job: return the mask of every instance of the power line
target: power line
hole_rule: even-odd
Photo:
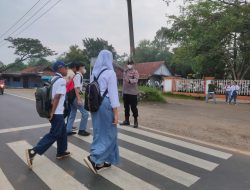
[[[1,38],[6,34],[14,27],[16,26],[14,25],[17,25],[30,11],[42,0],[38,0],[24,15],[18,20],[9,28],[2,34],[1,34],[0,38]]]
[[[30,24],[22,30],[22,31],[15,35],[16,36],[20,35],[22,33],[30,27],[37,21],[41,18],[46,14],[60,2],[63,0],[59,0],[55,3],[48,9],[36,19]]]
[[[23,25],[21,25],[11,33],[7,36],[10,36],[16,32],[20,29],[34,17],[48,4],[51,0],[48,0],[47,2],[43,4],[43,6],[38,9],[40,10],[38,10],[33,14],[23,23],[21,24]]]
[[[17,36],[24,32],[26,30],[30,27],[37,21],[50,11],[52,9],[60,2],[63,0],[59,0],[55,3],[48,9],[38,17],[31,23],[21,31],[17,34],[14,36]],[[4,44],[0,45],[0,48],[6,44],[7,43],[2,43]],[[4,40],[1,42],[0,42],[1,44]],[[52,0],[48,0],[50,1]]]

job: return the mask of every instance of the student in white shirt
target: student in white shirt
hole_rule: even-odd
[[[100,90],[102,96],[107,89],[108,93],[103,100],[101,105],[98,111],[91,114],[92,118],[93,130],[93,141],[91,145],[90,156],[89,156],[83,160],[87,165],[95,174],[103,168],[108,168],[112,165],[119,163],[119,153],[117,139],[118,129],[117,131],[118,117],[118,107],[120,106],[118,94],[117,79],[116,74],[113,68],[113,56],[111,52],[107,50],[102,50],[99,54],[96,62],[93,69],[92,78],[97,77],[105,68],[106,70],[99,76],[98,82]]]
[[[231,84],[229,81],[225,87],[224,86],[225,97],[225,101],[227,104],[230,99],[231,85]]]
[[[49,133],[44,136],[38,143],[36,146],[31,149],[27,149],[26,152],[27,162],[29,167],[32,168],[33,160],[36,154],[43,155],[45,151],[53,145],[53,143],[57,141],[57,153],[56,157],[57,159],[61,159],[70,156],[70,152],[67,152],[67,135],[66,130],[63,113],[64,113],[64,106],[66,91],[66,81],[63,77],[67,75],[67,71],[66,67],[64,63],[60,61],[57,61],[57,62],[53,64],[53,69],[56,73],[56,75],[51,79],[53,80],[51,81],[56,80],[54,83],[52,87],[52,107],[49,120],[51,124],[51,128]]]
[[[230,99],[229,104],[231,104],[232,100],[234,100],[234,104],[236,105],[236,101],[237,97],[240,87],[238,86],[236,81],[234,81],[232,87],[231,85],[230,91],[231,95],[230,93]]]
[[[72,135],[76,134],[76,133],[72,131],[73,125],[76,117],[77,111],[78,110],[80,111],[81,115],[81,120],[79,128],[78,135],[85,136],[89,136],[90,134],[90,133],[86,131],[88,119],[89,114],[87,110],[84,109],[84,105],[81,96],[83,89],[83,74],[86,72],[85,69],[84,65],[80,63],[75,63],[76,71],[74,78],[73,77],[75,92],[75,98],[73,102],[70,106],[71,109],[67,124],[67,133],[68,135]]]

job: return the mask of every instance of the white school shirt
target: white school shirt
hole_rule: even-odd
[[[232,85],[230,88],[231,94],[236,90],[237,91],[239,91],[240,87],[237,85]]]
[[[108,89],[108,94],[105,96],[109,97],[111,103],[111,107],[114,108],[116,108],[120,106],[118,93],[117,80],[116,73],[112,70],[105,70],[100,76],[98,80],[98,82],[100,89],[101,94],[102,96],[107,89]]]
[[[74,88],[80,88],[80,91],[82,91],[83,87],[83,76],[80,72],[76,72],[76,74],[73,79],[74,83]]]
[[[225,86],[225,90],[228,92],[232,91],[231,90],[231,86],[230,85],[226,85],[228,86]]]
[[[53,85],[52,88],[52,100],[53,100],[56,94],[60,94],[61,95],[60,98],[58,105],[55,111],[55,113],[56,115],[63,114],[64,110],[64,106],[66,90],[66,80],[63,78],[59,78]],[[56,77],[60,76],[61,77],[62,77],[62,75],[58,73],[55,74],[59,76],[56,76],[55,75],[52,79],[53,81]]]

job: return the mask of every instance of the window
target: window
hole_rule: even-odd
[[[15,82],[20,82],[20,78],[18,77],[14,77],[13,80]]]

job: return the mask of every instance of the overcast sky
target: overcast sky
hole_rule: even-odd
[[[88,37],[100,37],[108,41],[112,44],[118,52],[120,54],[129,52],[129,41],[128,28],[127,7],[126,0],[62,0],[60,3],[28,29],[16,37],[23,37],[38,38],[46,46],[60,54],[67,51],[69,46],[75,44],[79,45],[82,49],[82,39]],[[136,45],[141,39],[148,39],[152,40],[154,38],[156,31],[167,24],[166,14],[179,14],[179,4],[178,2],[168,6],[161,0],[132,0],[134,23],[135,41]],[[27,12],[38,0],[0,0],[0,36],[13,24]],[[1,47],[3,38],[0,41],[0,60],[6,64],[13,62],[17,56],[13,54],[13,50],[8,49],[8,44]],[[34,10],[25,17],[26,19],[49,0],[41,0]],[[41,14],[58,0],[50,0],[50,3],[37,16]],[[23,29],[21,29],[14,34],[16,34]],[[6,34],[5,38],[9,36]],[[21,23],[25,22],[25,19]]]

